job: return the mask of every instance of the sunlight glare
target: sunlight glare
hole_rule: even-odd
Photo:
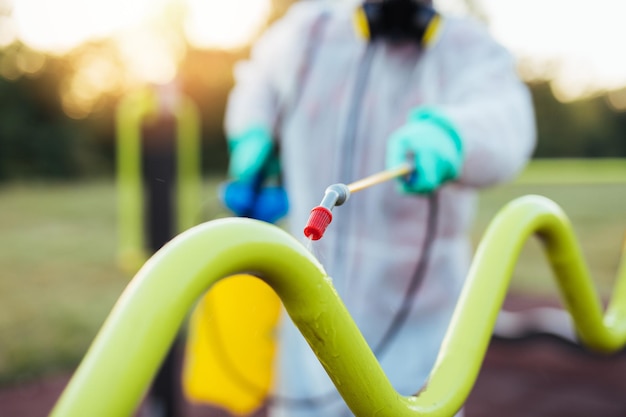
[[[17,68],[23,73],[28,75],[32,75],[36,74],[44,68],[46,61],[46,57],[40,52],[32,50],[26,48],[22,48],[16,55],[15,59]]]
[[[83,43],[90,40],[107,36],[116,30],[133,24],[143,19],[155,5],[149,0],[53,0],[15,0],[13,14],[19,38],[31,48],[59,55],[64,54]]]
[[[128,76],[136,81],[145,81],[158,84],[170,82],[176,76],[178,64],[184,53],[184,45],[178,43],[164,32],[160,32],[143,30],[139,30],[128,33],[125,33],[123,37],[120,37],[117,41],[121,56],[126,65]]]
[[[609,92],[608,97],[607,95],[607,100],[609,104],[613,110],[622,112],[626,110],[626,88],[621,88],[623,89],[616,90]]]
[[[197,48],[213,48],[232,49],[244,46],[262,29],[270,14],[271,5],[269,0],[239,0],[235,1],[203,0],[188,0],[188,13],[185,23],[185,33],[190,43]]]
[[[0,15],[0,48],[3,48],[11,44],[15,41],[17,37],[15,25],[12,19],[7,16]]]
[[[567,101],[596,92],[619,87],[626,84],[626,54],[622,53],[623,41],[626,37],[626,27],[623,23],[626,15],[626,0],[597,0],[592,3],[581,0],[527,0],[521,1],[483,0],[485,10],[489,18],[491,30],[498,39],[518,56],[530,61],[536,66],[546,68],[549,73],[543,75],[549,78],[555,78],[554,88],[560,98]]]

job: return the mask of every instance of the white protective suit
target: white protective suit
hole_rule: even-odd
[[[311,209],[319,204],[327,186],[336,183],[349,183],[385,169],[386,142],[392,132],[406,122],[410,110],[423,105],[433,106],[448,116],[461,134],[465,156],[461,178],[445,185],[433,197],[400,194],[393,180],[353,194],[346,204],[333,210],[334,218],[322,239],[314,244],[314,251],[368,342],[374,351],[399,309],[421,258],[426,262],[425,273],[407,319],[378,360],[400,395],[411,395],[420,390],[430,372],[468,269],[471,256],[469,233],[475,212],[476,189],[512,179],[526,164],[535,146],[535,126],[531,98],[525,85],[517,78],[513,57],[490,37],[479,23],[456,18],[445,18],[435,43],[423,51],[415,44],[391,45],[381,41],[370,43],[356,35],[352,21],[355,5],[321,1],[295,2],[286,15],[270,28],[252,50],[251,58],[236,68],[236,83],[228,101],[226,127],[229,136],[239,135],[254,126],[264,126],[274,131],[279,142],[284,183],[290,200],[289,229],[294,236],[301,237]],[[307,398],[327,395],[335,388],[298,330],[285,316],[281,331],[276,397]],[[351,415],[337,393],[332,401],[323,401],[321,406],[288,407],[278,404],[271,409],[270,416],[308,416],[327,417]],[[427,237],[429,220],[434,226],[434,237]],[[428,256],[424,256],[425,245],[431,246]]]

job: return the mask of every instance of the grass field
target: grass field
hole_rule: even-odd
[[[131,277],[120,271],[116,264],[116,240],[115,187],[111,181],[89,183],[4,185],[0,190],[0,385],[53,372],[72,369],[81,358],[111,308]],[[534,165],[514,184],[483,191],[474,236],[477,243],[488,223],[502,206],[516,197],[529,194],[540,194],[552,199],[562,206],[571,219],[594,278],[602,294],[608,295],[613,284],[626,226],[626,161],[612,161],[593,167],[579,161],[568,161],[558,164],[540,162]],[[556,286],[537,242],[530,241],[524,251],[513,280],[512,291],[535,295],[556,294]],[[207,201],[203,216],[206,221],[220,211],[214,196],[216,180],[206,182],[203,193]]]

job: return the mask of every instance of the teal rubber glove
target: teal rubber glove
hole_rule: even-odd
[[[265,167],[266,162],[272,153],[273,145],[271,135],[267,129],[261,128],[252,128],[239,136],[228,139],[230,156],[228,173],[230,177],[238,181],[247,182],[253,182]]]
[[[447,117],[431,108],[422,108],[412,112],[407,123],[393,133],[388,140],[386,158],[386,169],[392,169],[409,162],[414,166],[415,172],[410,176],[403,178],[399,178],[401,191],[405,193],[427,194],[433,192],[446,182],[457,178],[461,172],[463,161],[463,145],[458,131]]]

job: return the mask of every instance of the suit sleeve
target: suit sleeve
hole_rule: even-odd
[[[531,97],[527,87],[518,76],[513,58],[507,50],[492,39],[484,28],[473,22],[465,22],[452,31],[437,47],[443,48],[441,67],[444,92],[440,108],[452,121],[459,130],[464,148],[464,163],[462,173],[458,181],[469,186],[484,187],[512,179],[523,169],[532,155],[536,142],[535,116]]]

